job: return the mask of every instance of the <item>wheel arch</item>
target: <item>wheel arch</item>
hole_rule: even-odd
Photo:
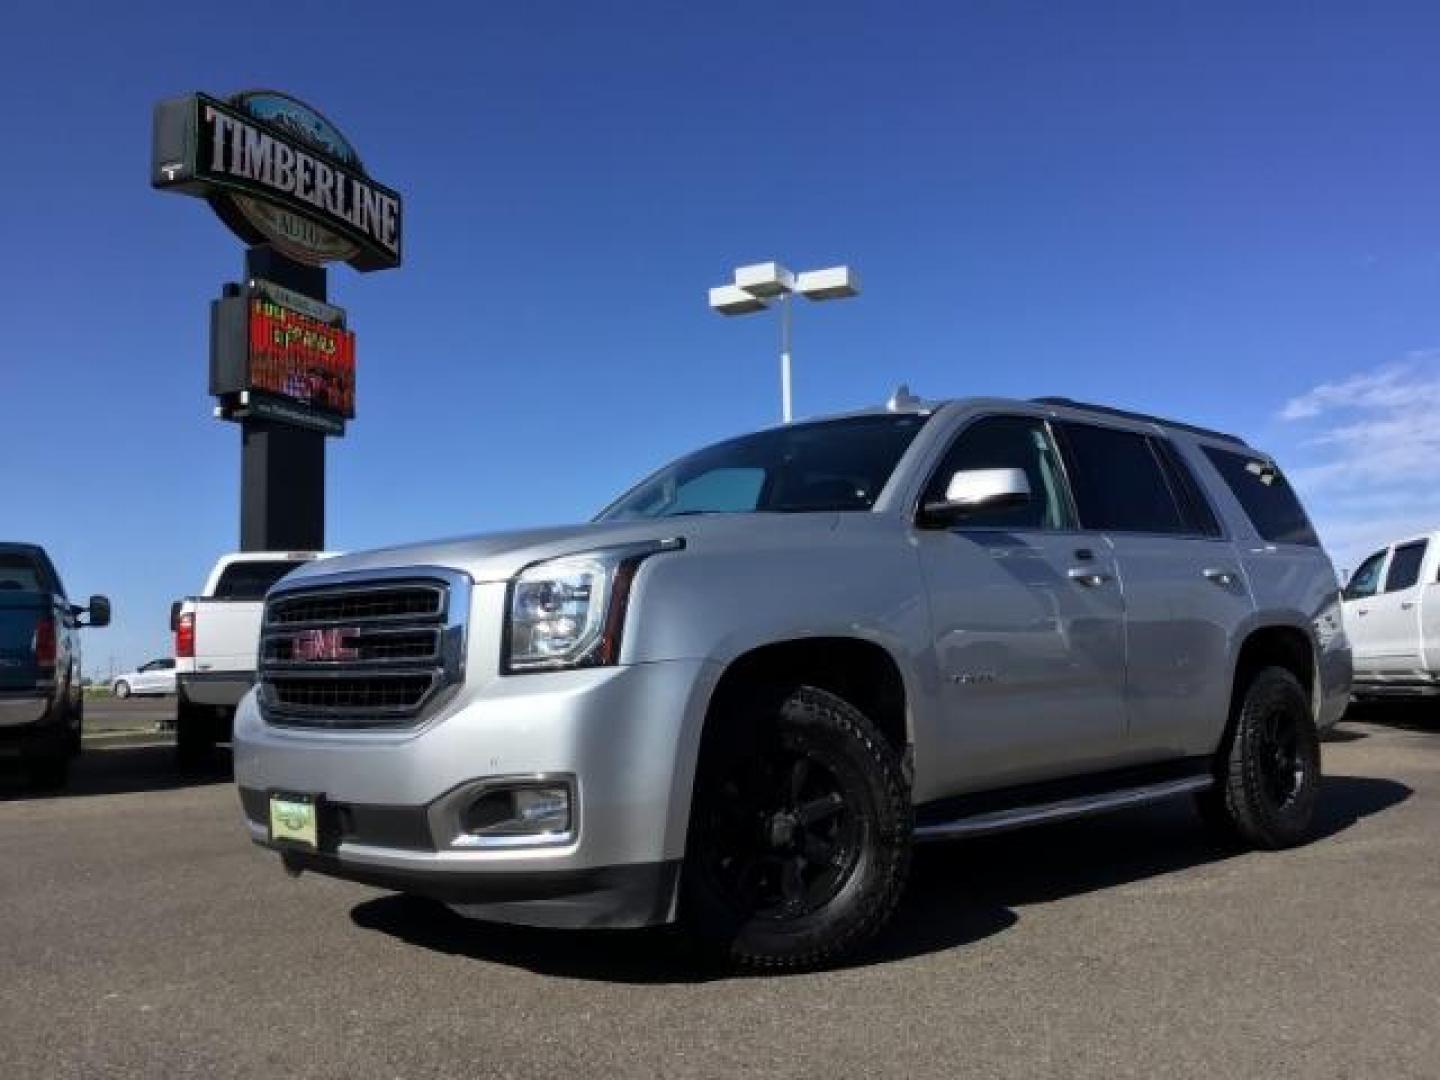
[[[1315,644],[1307,630],[1293,624],[1269,624],[1253,628],[1246,634],[1237,650],[1232,675],[1231,708],[1225,731],[1228,739],[1238,701],[1253,675],[1264,667],[1279,666],[1294,674],[1307,695],[1313,716],[1318,716],[1322,695],[1319,680],[1319,667]]]
[[[753,646],[725,663],[706,704],[701,742],[715,720],[738,695],[758,689],[811,685],[838,695],[865,714],[901,758],[907,758],[913,737],[910,694],[902,667],[890,649],[872,639],[850,635],[822,635],[776,640]]]

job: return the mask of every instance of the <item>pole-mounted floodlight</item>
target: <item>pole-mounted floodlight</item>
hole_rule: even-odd
[[[814,301],[851,298],[860,293],[859,277],[849,266],[839,266],[793,274],[778,262],[767,262],[740,267],[734,272],[734,284],[709,289],[709,305],[720,314],[729,316],[750,314],[768,309],[772,300],[778,302],[780,314],[782,413],[784,423],[792,420],[790,300],[796,293]]]

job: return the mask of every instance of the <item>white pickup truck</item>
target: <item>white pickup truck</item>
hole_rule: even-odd
[[[210,758],[217,742],[228,740],[235,708],[255,681],[264,596],[271,586],[300,565],[335,554],[327,552],[249,552],[224,555],[213,567],[200,594],[174,602],[171,617],[176,665],[176,750],[182,765],[199,765]]]
[[[1355,697],[1440,696],[1440,530],[1423,536],[1398,541],[1364,559],[1352,575],[1343,593],[1343,621],[1353,649]]]

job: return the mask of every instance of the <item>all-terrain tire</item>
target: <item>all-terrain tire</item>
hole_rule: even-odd
[[[912,815],[909,789],[898,754],[864,714],[843,699],[814,687],[800,686],[787,691],[754,695],[711,718],[700,756],[681,889],[681,918],[685,927],[708,955],[732,966],[770,971],[829,965],[875,935],[890,919],[902,894],[910,866]],[[757,869],[735,868],[751,856]],[[752,799],[741,790],[760,792]]]
[[[1310,832],[1321,781],[1320,743],[1307,694],[1293,673],[1281,667],[1266,667],[1254,673],[1236,702],[1229,732],[1217,756],[1215,786],[1197,795],[1197,807],[1205,823],[1224,840],[1262,849],[1280,849],[1301,843]]]

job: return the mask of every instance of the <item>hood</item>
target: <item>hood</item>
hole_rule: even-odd
[[[726,546],[764,543],[762,537],[789,536],[804,532],[829,533],[835,526],[839,515],[831,513],[806,514],[718,514],[624,522],[590,523],[491,533],[358,552],[309,563],[285,577],[286,584],[333,573],[427,566],[464,570],[476,583],[508,580],[531,563],[606,547],[679,538],[698,546]]]

